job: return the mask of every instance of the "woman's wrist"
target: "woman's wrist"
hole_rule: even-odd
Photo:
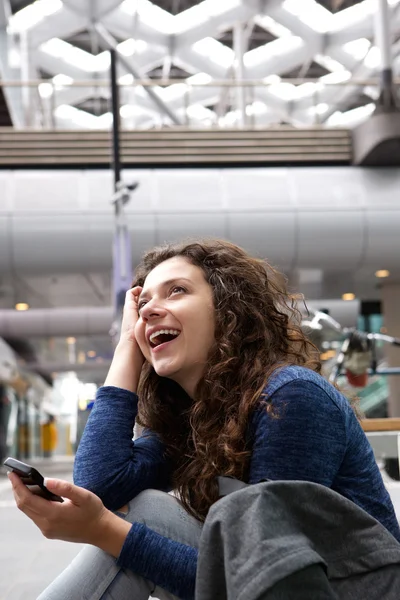
[[[106,379],[103,385],[110,386],[119,387],[136,393],[141,371],[143,364],[143,357],[136,342],[126,339],[121,339],[116,347],[111,365]]]
[[[92,539],[87,541],[92,545],[96,546],[116,558],[118,558],[120,554],[126,538],[132,526],[130,523],[119,517],[112,512],[106,509],[99,523],[96,525],[95,532]]]

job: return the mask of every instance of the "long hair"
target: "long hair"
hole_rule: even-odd
[[[173,465],[173,483],[186,510],[200,520],[204,520],[210,507],[218,498],[217,476],[222,475],[242,479],[246,477],[251,454],[247,435],[251,414],[263,402],[270,411],[268,399],[263,397],[263,390],[273,371],[286,365],[302,365],[319,372],[321,367],[317,350],[300,329],[301,316],[296,307],[299,297],[288,293],[285,278],[265,261],[249,256],[242,248],[223,240],[206,239],[158,247],[148,252],[137,269],[134,284],[142,286],[149,272],[162,262],[174,257],[182,257],[202,270],[205,278],[212,290],[215,313],[215,341],[210,351],[204,373],[196,388],[193,400],[176,382],[159,376],[147,362],[142,371],[139,387],[139,423],[157,433],[165,445],[167,454]]]

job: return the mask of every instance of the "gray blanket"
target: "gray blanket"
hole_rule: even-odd
[[[400,544],[382,525],[354,503],[326,487],[314,483],[294,481],[276,481],[244,487],[219,500],[211,509],[204,525],[200,543],[196,583],[196,600],[289,600],[302,597],[317,600],[336,598],[343,600],[400,600]],[[316,593],[319,583],[312,580],[314,576],[321,581],[317,568],[325,579],[325,592]],[[303,589],[304,596],[298,592]]]

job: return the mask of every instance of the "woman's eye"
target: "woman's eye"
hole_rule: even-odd
[[[146,302],[147,301],[141,301],[140,303],[139,301],[138,307],[138,311],[139,311],[145,306]]]
[[[185,288],[184,288],[181,286],[174,286],[176,287],[172,288],[171,293],[177,293],[186,292]]]

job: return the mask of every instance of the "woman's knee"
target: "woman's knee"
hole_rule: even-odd
[[[123,517],[129,522],[136,522],[144,524],[154,531],[169,538],[182,543],[193,545],[197,547],[202,527],[202,523],[190,515],[183,507],[180,501],[170,494],[154,489],[149,489],[142,492],[129,502],[129,508],[128,513]]]

